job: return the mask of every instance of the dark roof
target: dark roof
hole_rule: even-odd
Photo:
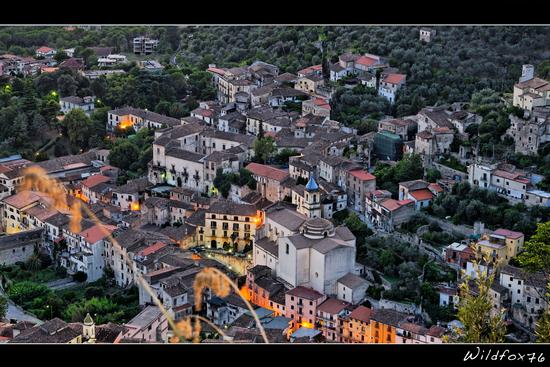
[[[27,245],[31,244],[28,242],[39,240],[41,239],[44,230],[45,229],[41,228],[28,231],[20,232],[15,234],[7,235],[0,237],[0,250],[5,250]]]
[[[406,319],[407,315],[403,313],[390,309],[378,309],[374,311],[371,317],[372,320],[380,322],[386,325],[397,326],[400,321]]]
[[[283,290],[284,290],[284,285],[280,282],[270,276],[265,276],[255,280],[255,284],[259,287],[265,290],[270,294],[268,295],[274,295],[279,292]]]
[[[45,322],[44,324],[24,330],[8,343],[67,343],[82,334],[71,328],[69,324],[58,318],[53,319]]]
[[[303,287],[304,286],[299,286],[297,287],[292,289],[285,293],[288,295],[294,296],[307,299],[310,300],[316,300],[323,297],[323,294],[320,293],[311,288]]]
[[[60,98],[60,101],[78,105],[93,104],[93,102],[84,102],[84,99],[80,97],[76,96],[66,96],[68,97],[64,97]]]
[[[207,211],[210,213],[223,214],[233,215],[248,216],[252,216],[256,215],[257,211],[254,205],[236,203],[228,200],[220,200],[215,202],[211,205]]]
[[[278,247],[276,242],[271,240],[268,240],[270,239],[266,237],[256,241],[256,246],[261,248],[273,255],[277,257],[278,257]]]
[[[502,267],[501,272],[507,274],[511,275],[515,278],[523,279],[526,285],[529,285],[541,288],[546,288],[547,280],[542,272],[532,273],[528,272],[521,268],[513,266],[509,264]]]
[[[127,330],[124,326],[112,323],[108,323],[108,324],[96,326],[96,330],[95,335],[97,343],[114,343],[118,336],[123,333]]]

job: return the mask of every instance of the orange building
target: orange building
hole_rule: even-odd
[[[278,315],[282,315],[283,311],[280,306],[276,296],[285,291],[284,285],[271,276],[271,270],[269,267],[261,265],[257,265],[247,270],[246,287],[249,299],[252,304],[274,311]]]
[[[406,319],[407,315],[397,311],[389,309],[378,309],[371,315],[369,328],[370,338],[370,343],[396,343],[396,329],[400,321]]]
[[[364,306],[359,306],[346,318],[340,320],[340,331],[341,329],[340,341],[346,343],[370,343],[370,323],[371,317],[374,311],[371,309]]]

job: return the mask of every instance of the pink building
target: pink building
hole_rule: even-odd
[[[290,329],[294,331],[300,327],[310,328],[314,328],[317,312],[317,307],[326,300],[327,296],[324,295],[310,288],[299,286],[287,292],[285,296],[285,316],[292,319],[290,325]]]

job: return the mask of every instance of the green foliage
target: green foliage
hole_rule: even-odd
[[[80,283],[85,282],[87,278],[87,274],[81,271],[77,271],[73,276],[73,280]]]
[[[468,343],[500,343],[504,341],[506,330],[503,310],[499,311],[496,315],[492,314],[493,309],[492,300],[490,292],[491,286],[494,280],[494,274],[488,276],[486,272],[479,271],[475,280],[475,293],[466,280],[460,285],[460,302],[458,308],[458,319],[464,325],[464,329],[457,330],[456,341]]]
[[[36,299],[47,296],[52,292],[46,286],[28,281],[24,281],[22,282],[16,283],[9,287],[7,293],[8,297],[16,303],[24,308],[28,307],[28,305]]]
[[[499,228],[505,228],[516,231],[523,232],[527,239],[535,232],[536,224],[540,221],[546,221],[550,220],[550,208],[537,206],[526,207],[522,204],[510,205],[506,199],[500,196],[495,192],[480,188],[472,188],[468,182],[461,182],[454,186],[452,192],[438,195],[433,202],[429,212],[438,217],[443,218],[451,215],[453,223],[472,225],[477,221],[483,222],[489,227],[494,229]]]
[[[424,171],[422,163],[422,158],[418,155],[414,154],[405,157],[394,166],[390,166],[386,164],[379,164],[375,167],[374,174],[377,179],[377,187],[390,191],[394,197],[397,197],[399,181],[400,182],[408,181],[418,179],[422,179],[424,175]]]
[[[278,154],[274,156],[273,161],[276,164],[284,165],[288,165],[290,156],[296,156],[300,155],[300,153],[294,150],[287,148],[283,148]]]
[[[436,169],[431,168],[427,170],[426,175],[426,180],[429,182],[434,183],[439,179],[442,177],[440,171],[439,171]]]
[[[442,157],[439,162],[440,163],[446,166],[459,171],[466,173],[467,171],[467,167],[462,164],[453,156],[448,156],[446,157]]]
[[[546,308],[540,316],[536,323],[536,327],[535,331],[536,337],[536,343],[550,343],[550,311]],[[550,293],[548,291],[550,291],[550,282],[547,286],[547,292],[545,296],[547,302],[550,297]],[[1,310],[0,313],[1,315]]]
[[[110,164],[123,170],[129,170],[135,162],[137,162],[140,157],[140,151],[138,146],[133,142],[129,140],[123,139],[119,139],[121,140],[116,140],[114,146],[111,150],[109,154],[109,160]]]
[[[221,168],[217,170],[216,175],[213,182],[215,187],[217,188],[224,198],[227,198],[232,184],[236,185],[240,187],[247,185],[250,189],[255,190],[257,183],[253,177],[251,172],[243,168],[239,169],[239,173],[223,173],[223,170]]]
[[[538,225],[535,233],[529,240],[525,242],[523,250],[518,256],[519,263],[524,267],[533,272],[543,271],[547,273],[550,272],[550,222],[536,224]]]
[[[8,305],[8,301],[6,297],[2,296],[0,296],[0,320],[4,319],[7,313]]]
[[[270,137],[265,137],[261,138],[255,138],[253,147],[254,153],[254,158],[260,162],[265,164],[271,157],[276,150],[275,141]]]
[[[89,117],[80,109],[72,109],[64,118],[63,123],[65,126],[70,143],[74,146],[83,150],[88,148],[88,143],[90,138],[95,135],[102,135],[101,128],[93,124]]]

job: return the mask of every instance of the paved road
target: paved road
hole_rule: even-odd
[[[5,318],[9,320],[26,321],[31,322],[35,324],[41,324],[44,322],[39,319],[23,310],[22,308],[18,306],[10,300],[8,300],[8,308],[7,313]],[[3,290],[0,286],[0,295],[4,295]]]
[[[68,277],[63,279],[59,279],[46,283],[47,287],[53,290],[57,290],[67,288],[73,286],[77,284],[71,277]]]

